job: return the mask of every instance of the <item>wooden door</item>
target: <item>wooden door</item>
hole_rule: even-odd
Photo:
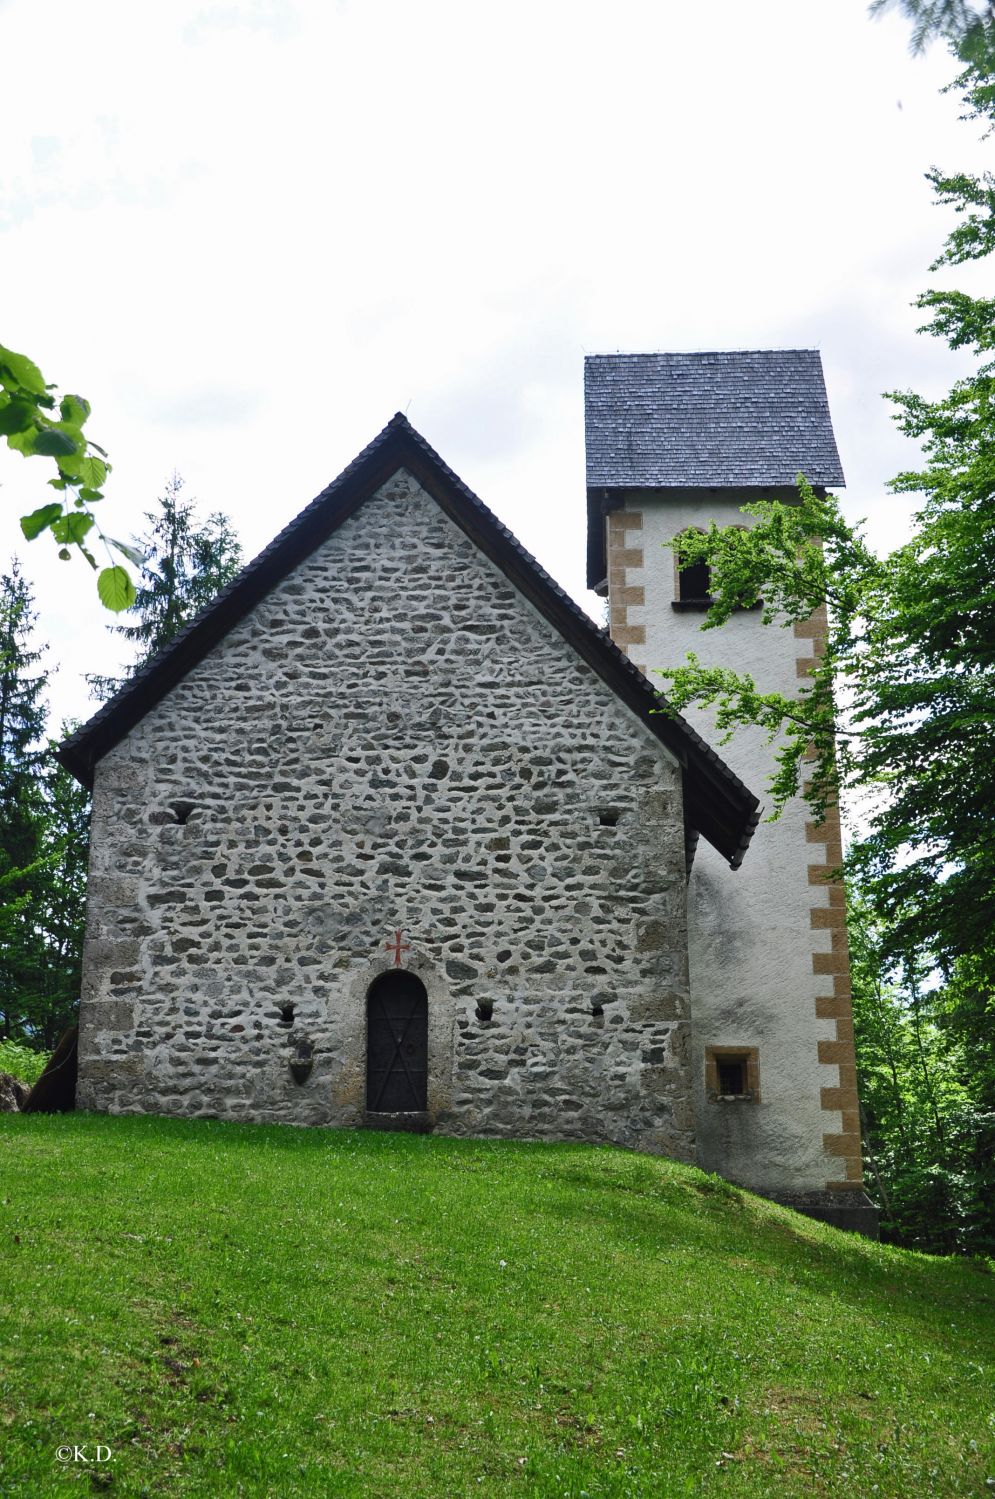
[[[375,1113],[420,1112],[427,1108],[428,1040],[427,994],[421,982],[415,975],[400,970],[381,975],[370,988],[367,1001],[367,1110]]]

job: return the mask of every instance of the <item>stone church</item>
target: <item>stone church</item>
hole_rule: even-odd
[[[754,670],[763,683],[793,690],[818,653],[825,620],[779,631],[746,610],[718,632],[698,633],[710,592],[706,568],[679,569],[666,542],[687,526],[744,522],[738,507],[757,496],[791,497],[799,470],[820,487],[843,484],[817,351],[597,356],[586,361],[588,584],[608,600],[609,630],[594,625],[400,414],[188,627],[61,748],[62,763],[93,790],[92,852],[80,1027],[78,1105],[83,1109],[614,1143],[691,1162],[831,1221],[873,1232],[874,1213],[863,1191],[842,888],[824,878],[842,858],[837,817],[815,827],[799,805],[774,824],[760,819],[771,752],[758,734],[716,755],[696,725],[662,711],[652,669],[680,662],[687,650]]]

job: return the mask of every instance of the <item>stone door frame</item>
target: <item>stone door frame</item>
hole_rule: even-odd
[[[363,1078],[363,1122],[369,1127],[432,1129],[452,1107],[456,1004],[442,973],[431,961],[413,949],[399,967],[385,954],[376,957],[355,974],[346,998],[350,1017],[348,1050]],[[365,1091],[368,1042],[367,1031],[367,998],[373,983],[385,973],[405,971],[418,978],[426,990],[428,1010],[428,1053],[427,1108],[424,1114],[373,1115],[365,1108]]]

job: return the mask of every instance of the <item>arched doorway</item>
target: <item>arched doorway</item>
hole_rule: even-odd
[[[425,987],[415,975],[403,970],[395,970],[379,976],[370,987],[367,997],[367,1111],[376,1113],[423,1112],[427,1107],[428,1043],[428,1007]]]

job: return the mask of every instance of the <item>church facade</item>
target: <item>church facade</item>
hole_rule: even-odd
[[[588,452],[593,586],[609,595],[613,640],[589,621],[401,416],[177,639],[62,748],[63,762],[94,789],[92,852],[79,1045],[78,1107],[311,1125],[433,1129],[447,1133],[611,1142],[695,1162],[838,1222],[868,1226],[849,1089],[853,1052],[841,1003],[846,945],[835,890],[821,875],[835,862],[838,829],[760,823],[758,746],[733,770],[686,721],[661,712],[650,669],[674,659],[667,627],[688,622],[670,552],[650,549],[699,512],[624,464],[604,483],[605,433],[639,402],[604,395],[620,371],[588,361]],[[623,375],[652,388],[654,377],[628,359]],[[814,651],[815,634],[795,646],[791,669]]]

